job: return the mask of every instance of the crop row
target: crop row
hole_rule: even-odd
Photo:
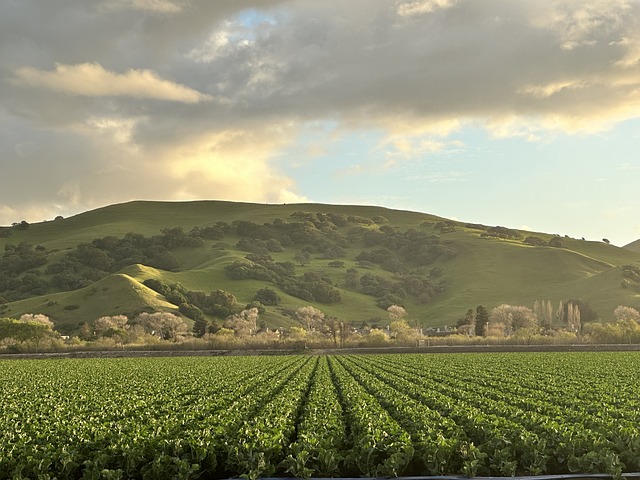
[[[465,474],[469,476],[562,474],[576,472],[613,474],[640,470],[640,355],[632,353],[598,354],[393,355],[130,359],[26,361],[0,361],[0,479],[133,479],[261,477],[331,477]]]
[[[492,388],[484,390],[474,389],[473,385],[460,383],[456,385],[434,379],[415,370],[415,366],[410,370],[387,365],[371,368],[366,359],[345,359],[350,369],[364,384],[376,385],[376,379],[396,391],[404,392],[413,400],[453,421],[461,430],[457,440],[456,453],[445,466],[446,471],[459,468],[456,463],[463,459],[462,471],[469,475],[502,475],[583,472],[604,472],[618,474],[625,468],[636,468],[638,449],[631,442],[637,441],[637,431],[623,443],[615,444],[607,439],[608,429],[596,429],[557,417],[550,417],[517,408],[508,403],[491,398]],[[381,400],[389,397],[390,393],[381,391],[378,395]],[[623,458],[630,462],[625,465]]]
[[[240,471],[242,467],[227,460],[234,444],[230,440],[241,425],[256,416],[270,398],[280,398],[281,389],[294,381],[311,359],[282,357],[270,360],[267,366],[257,357],[238,362],[233,359],[219,359],[213,362],[203,362],[196,359],[98,361],[80,362],[33,362],[24,366],[11,362],[4,362],[3,378],[2,395],[0,403],[0,478],[180,478],[192,478],[203,472],[219,472],[227,469]]]

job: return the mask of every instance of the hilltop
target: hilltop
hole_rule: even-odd
[[[133,315],[145,311],[178,311],[177,294],[200,306],[211,321],[221,323],[224,314],[235,312],[263,295],[261,321],[273,328],[296,325],[292,312],[300,306],[314,305],[328,315],[353,324],[383,324],[387,319],[386,306],[402,303],[411,319],[426,327],[454,324],[468,310],[482,304],[489,309],[501,304],[533,306],[534,302],[579,300],[590,309],[584,320],[610,320],[617,305],[638,307],[640,286],[640,247],[621,248],[601,242],[454,221],[428,214],[377,207],[312,204],[274,205],[216,201],[178,202],[137,201],[101,208],[64,219],[0,228],[2,309],[0,315],[16,317],[24,313],[42,313],[50,316],[60,331],[71,332],[103,315]],[[225,310],[204,297],[219,290],[232,294],[236,303]],[[173,292],[153,290],[149,285],[175,286]]]

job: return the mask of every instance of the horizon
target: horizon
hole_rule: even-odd
[[[130,201],[188,201],[206,199],[255,203],[320,203],[336,205],[370,205],[429,214],[454,220],[602,241],[623,246],[640,239],[640,201],[635,194],[640,162],[636,157],[640,141],[640,3],[629,1],[496,2],[491,0],[368,0],[314,2],[310,0],[133,0],[101,0],[88,5],[78,0],[46,2],[0,0],[0,94],[1,224],[40,222]]]

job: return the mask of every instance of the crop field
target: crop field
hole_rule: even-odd
[[[605,473],[640,472],[640,353],[565,353],[222,357],[90,359],[0,361],[0,479],[141,479],[259,477],[365,477],[455,474],[474,476],[504,476],[571,473]]]

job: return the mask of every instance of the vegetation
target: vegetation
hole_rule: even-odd
[[[190,331],[195,321],[200,337],[224,327],[226,318],[254,306],[260,312],[260,324],[274,332],[300,325],[294,311],[309,304],[340,322],[377,329],[387,326],[385,310],[394,304],[403,307],[416,328],[453,327],[466,309],[485,304],[488,311],[503,304],[531,308],[536,300],[544,298],[556,305],[579,305],[582,326],[604,319],[620,304],[640,309],[636,296],[640,288],[640,254],[630,249],[621,249],[605,243],[475,224],[464,224],[424,214],[371,207],[321,205],[262,205],[225,202],[132,202],[53,221],[4,228],[0,241],[0,315],[15,318],[37,311],[50,317],[59,332],[76,337],[83,325],[103,316],[124,315],[131,319],[144,312],[167,312],[185,317]],[[211,295],[220,291],[235,299],[232,303]],[[476,325],[477,335],[487,325]]]
[[[454,327],[423,328],[402,306],[393,304],[387,308],[388,319],[375,326],[365,324],[354,326],[308,304],[288,313],[296,323],[288,328],[271,329],[262,319],[267,310],[262,303],[255,301],[229,314],[236,301],[234,296],[222,290],[209,293],[186,291],[178,285],[146,282],[169,295],[179,290],[180,298],[187,300],[180,303],[175,313],[142,311],[134,315],[102,316],[88,323],[82,323],[76,336],[61,336],[48,317],[41,314],[24,314],[18,319],[0,318],[0,353],[59,351],[87,348],[110,349],[162,348],[167,349],[251,349],[255,348],[282,349],[400,346],[449,345],[530,344],[542,345],[640,343],[640,312],[633,307],[619,306],[612,313],[612,321],[602,324],[593,322],[583,326],[581,313],[584,309],[589,315],[589,305],[579,300],[562,303],[554,308],[550,301],[535,301],[533,308],[504,304],[489,310],[481,305],[467,311]],[[210,321],[200,308],[188,301],[193,301],[227,313],[220,324]],[[260,293],[272,299],[272,290],[265,289]]]
[[[0,478],[118,478],[122,479],[276,477],[360,476],[375,477],[425,475],[510,476],[577,473],[607,473],[614,476],[640,469],[637,434],[640,353],[548,354],[417,355],[227,357],[11,361],[2,361],[0,376],[4,392],[0,402]]]

